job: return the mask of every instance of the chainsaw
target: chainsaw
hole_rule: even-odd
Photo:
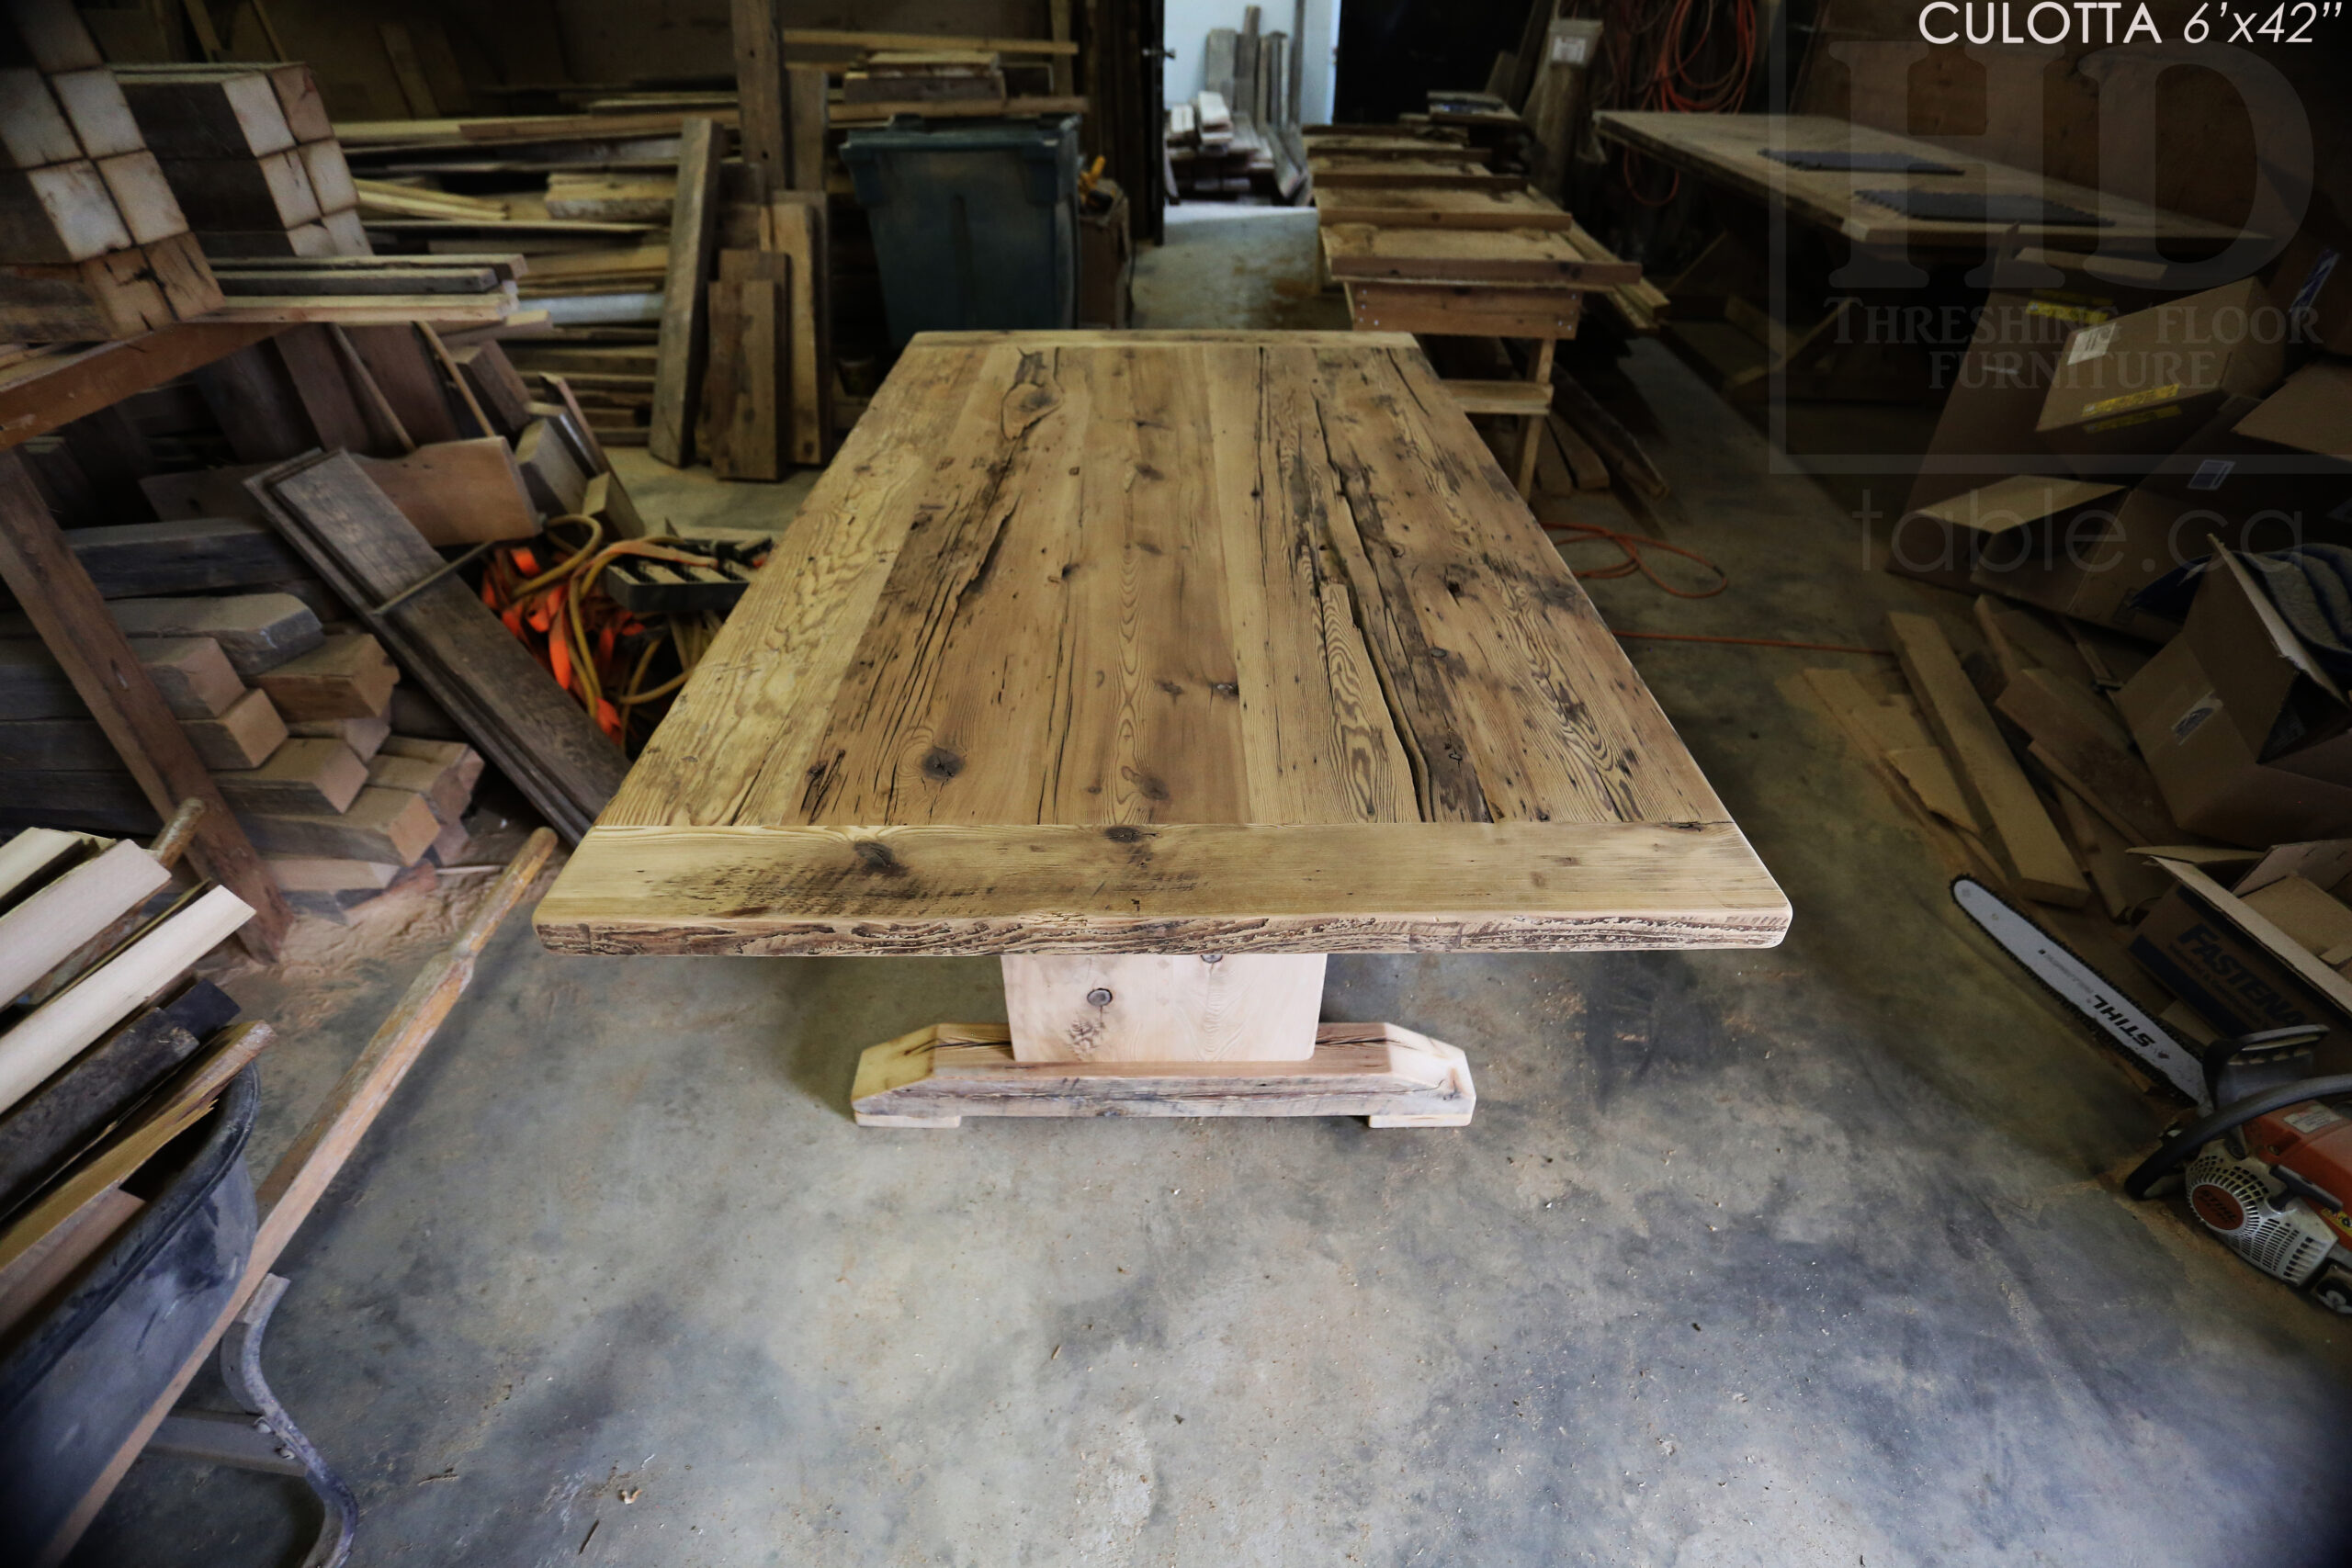
[[[1951,885],[1957,904],[2040,982],[2198,1109],[2165,1132],[2163,1144],[2125,1179],[2125,1192],[2143,1200],[2177,1177],[2191,1212],[2205,1227],[2252,1266],[2309,1293],[2335,1312],[2352,1316],[2352,1075],[2310,1076],[2313,1048],[2330,1032],[2325,1025],[2305,1024],[2217,1040],[2199,1050],[2185,1045],[2065,946],[1981,884],[1963,875]]]

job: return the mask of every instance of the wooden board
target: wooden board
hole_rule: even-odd
[[[550,944],[588,952],[1244,951],[1770,943],[1786,925],[1786,906],[1544,534],[1409,338],[1363,333],[928,334],[904,355],[537,917]]]
[[[0,1111],[14,1105],[51,1073],[164,987],[251,917],[252,910],[225,887],[214,887],[163,920],[80,982],[0,1034]]]
[[[707,352],[707,295],[718,220],[721,144],[712,119],[687,119],[683,132],[676,205],[673,215],[671,256],[664,291],[649,453],[657,460],[677,468],[693,457],[693,433]]]
[[[1873,248],[1979,254],[2012,232],[2030,240],[2068,239],[2117,252],[2188,246],[2217,250],[2240,239],[2240,229],[2163,210],[2120,196],[1955,152],[1943,146],[1824,116],[1712,115],[1611,110],[1594,116],[1595,133],[1760,201],[1783,203],[1791,213]],[[1862,199],[1856,191],[1908,187],[2043,197],[2109,220],[2101,229],[2011,220],[1983,222],[1919,220]],[[1767,150],[1905,153],[1964,171],[1959,175],[1802,170],[1761,155]]]
[[[1953,763],[1954,773],[1978,821],[1987,824],[2011,880],[2027,897],[2068,907],[2080,906],[2091,891],[2027,777],[2016,761],[1938,624],[1929,616],[1896,612],[1886,616],[1889,637],[1930,729]]]
[[[0,995],[14,999],[51,967],[169,882],[169,873],[138,844],[125,840],[63,874],[0,916]]]
[[[1422,138],[1341,133],[1316,133],[1306,135],[1306,147],[1311,159],[1423,161],[1432,157],[1433,142]],[[1444,155],[1469,164],[1485,165],[1491,160],[1488,150],[1464,145],[1447,146]]]
[[[1360,331],[1538,339],[1573,337],[1581,316],[1583,289],[1566,286],[1526,284],[1470,284],[1422,281],[1351,280],[1343,285],[1353,318]]]
[[[1390,1024],[1322,1024],[1313,1055],[1303,1061],[1261,1063],[1025,1063],[1016,1060],[1002,1024],[938,1024],[868,1049],[862,1055],[851,1102],[860,1126],[952,1129],[966,1115],[1044,1117],[1368,1116],[1374,1127],[1466,1126],[1475,1111],[1476,1095],[1466,1060],[1457,1048]]]
[[[1320,232],[1328,274],[1337,280],[1439,280],[1541,284],[1589,288],[1612,288],[1638,281],[1643,272],[1638,264],[1589,260],[1565,234],[1539,230],[1461,230],[1398,228],[1325,221]]]
[[[1310,173],[1318,190],[1347,191],[1423,189],[1464,192],[1513,192],[1524,189],[1524,179],[1521,175],[1493,172],[1476,164],[1453,158],[1433,159],[1355,160],[1320,157],[1310,159]]]
[[[289,464],[247,481],[257,500],[272,510],[288,537],[434,698],[454,716],[478,746],[569,839],[581,834],[617,786],[627,766],[620,752],[457,575],[447,575],[381,611],[378,607],[438,571],[445,562],[347,457],[337,456]],[[345,855],[346,851],[299,849],[285,852]]]

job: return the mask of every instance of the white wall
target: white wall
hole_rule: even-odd
[[[1164,96],[1171,104],[1189,100],[1203,89],[1206,33],[1214,28],[1241,28],[1246,6],[1243,0],[1165,0],[1164,46],[1175,54],[1164,66]],[[1329,119],[1340,0],[1306,0],[1300,119],[1305,124]],[[1294,0],[1268,0],[1261,5],[1261,33],[1291,30]]]

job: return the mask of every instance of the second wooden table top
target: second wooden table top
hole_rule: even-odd
[[[1785,931],[1789,908],[1586,596],[1410,337],[1378,333],[927,333],[908,349],[536,918],[550,947],[596,953],[1296,952],[1770,945]]]

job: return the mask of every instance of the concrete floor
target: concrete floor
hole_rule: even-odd
[[[1931,853],[1791,678],[1842,656],[1644,642],[1633,656],[1796,907],[1788,943],[1769,953],[1332,960],[1329,1016],[1393,1020],[1458,1043],[1476,1064],[1482,1104],[1468,1130],[1373,1133],[1357,1122],[975,1122],[944,1134],[860,1132],[845,1108],[857,1050],[931,1020],[1002,1017],[987,961],[589,960],[544,953],[518,920],[492,944],[472,991],[279,1267],[294,1280],[269,1344],[275,1385],[360,1494],[360,1564],[2332,1564],[2352,1554],[2341,1484],[2352,1459],[2352,1326],[2249,1270],[2169,1207],[2128,1202],[2117,1184],[2167,1119],[1955,913]],[[1652,342],[1634,349],[1620,401],[1677,486],[1658,526],[1732,572],[1722,597],[1677,601],[1635,578],[1591,585],[1619,627],[1871,643],[1884,607],[1928,603],[1931,591],[1861,568],[1863,526]],[[452,912],[423,901],[313,947],[298,973],[240,981],[253,1006],[291,1025],[269,1065],[264,1159],[364,1038]],[[294,1540],[287,1483],[144,1460],[87,1540],[80,1563],[262,1564]],[[1186,222],[1140,269],[1143,324],[1302,321],[1311,218]],[[639,487],[656,509],[714,494],[699,473]]]

